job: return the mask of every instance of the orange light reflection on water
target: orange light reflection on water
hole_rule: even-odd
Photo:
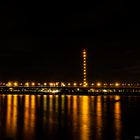
[[[67,108],[68,112],[68,117],[70,115],[71,111],[71,100],[72,96],[68,95],[70,96],[67,96],[67,100],[68,98],[67,102],[67,106],[68,110]]]
[[[74,124],[73,130],[75,134],[77,132],[77,128],[78,122],[79,121],[78,118],[79,116],[77,114],[78,110],[77,109],[77,104],[78,100],[77,102],[77,96],[73,96],[72,98],[73,102],[72,107],[73,114],[72,112],[73,118],[73,126]]]
[[[7,114],[6,123],[6,127],[7,133],[11,132],[10,129],[11,131],[11,126],[12,126],[11,122],[13,122],[11,120],[12,116],[11,118],[12,111],[11,106],[12,108],[11,104],[12,106],[12,95],[8,95],[7,98]]]
[[[58,95],[55,96],[56,101],[55,105],[56,113],[58,110],[59,102],[58,98],[59,100]]]
[[[114,106],[114,121],[115,125],[114,123],[115,127],[115,133],[116,137],[115,135],[116,139],[117,140],[119,140],[121,136],[121,130],[122,132],[121,128],[122,130],[121,125],[122,127],[121,120],[121,102],[119,101],[120,102],[116,102]],[[115,96],[115,100],[120,100],[120,96]]]
[[[34,131],[35,125],[35,121],[36,117],[35,119],[36,113],[35,115],[36,111],[36,106],[35,95],[31,95],[31,103],[30,116],[30,127],[33,134]]]
[[[25,95],[27,96],[23,96],[25,97],[24,108],[24,121],[23,119],[24,123],[24,133],[27,135],[23,135],[26,137],[27,136],[31,138],[32,137],[33,139],[34,135],[35,123],[36,116],[35,118],[36,114],[35,115],[36,111],[36,96],[34,95]]]
[[[90,121],[89,117],[90,119],[89,112],[89,97],[87,96],[82,96],[80,99],[82,100],[82,104],[79,106],[81,106],[81,110],[82,114],[81,115],[83,116],[80,117],[81,121],[80,119],[81,126],[80,130],[81,134],[81,139],[84,140],[88,140],[89,138],[90,129],[89,131],[90,125]]]
[[[29,95],[26,95],[25,98],[24,112],[24,129],[25,133],[28,133],[30,131],[29,126],[29,106],[30,108],[29,103]]]
[[[14,95],[13,98],[13,118],[12,116],[13,120],[13,125],[12,123],[14,133],[16,133],[17,127],[17,115],[18,117],[17,110],[17,102],[18,98],[17,100],[17,95]]]
[[[50,132],[48,133],[52,133],[53,131],[53,126],[52,128],[53,124],[53,95],[49,95],[49,120],[48,121],[50,125],[49,129],[50,128],[48,131]]]
[[[43,108],[46,113],[47,107],[47,95],[43,95],[43,100],[44,104],[43,102]]]
[[[12,136],[16,133],[17,129],[17,114],[18,116],[17,111],[17,105],[18,107],[17,100],[17,95],[8,95],[7,98],[7,110],[6,125],[7,135]]]
[[[97,99],[97,106],[96,111],[97,117],[96,122],[97,120],[97,138],[100,139],[101,139],[102,133],[102,107],[101,96],[98,96]]]

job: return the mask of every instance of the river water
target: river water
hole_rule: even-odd
[[[55,95],[0,95],[0,140],[4,140],[8,139],[15,140],[68,140],[123,140],[140,139],[140,96],[81,96],[61,95],[63,96]]]

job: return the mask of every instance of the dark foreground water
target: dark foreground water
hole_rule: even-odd
[[[0,140],[13,138],[13,140],[59,140],[57,139],[64,140],[123,140],[140,139],[140,96],[72,96],[44,95],[0,95]]]

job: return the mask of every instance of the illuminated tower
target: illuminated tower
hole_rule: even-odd
[[[84,87],[87,86],[87,53],[85,49],[82,51],[83,61],[83,85]]]

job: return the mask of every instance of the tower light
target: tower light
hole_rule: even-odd
[[[82,53],[83,61],[83,85],[84,87],[87,86],[87,53],[85,48]]]

